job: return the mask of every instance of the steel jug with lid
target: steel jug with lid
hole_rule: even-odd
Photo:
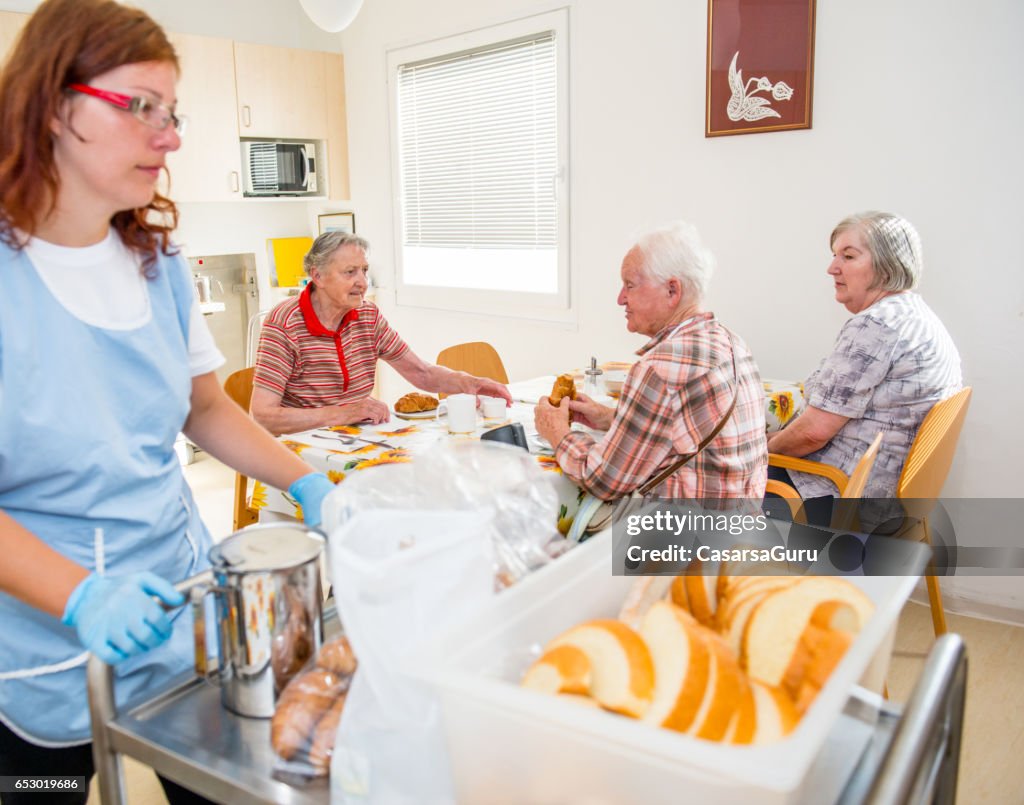
[[[212,583],[198,583],[189,590],[196,636],[196,670],[220,686],[223,706],[242,716],[272,717],[276,699],[287,683],[318,653],[322,643],[322,590],[320,580],[320,560],[324,545],[323,535],[299,523],[269,523],[249,526],[228,537],[210,550]],[[214,594],[219,660],[215,672],[207,669],[203,599],[208,592]]]

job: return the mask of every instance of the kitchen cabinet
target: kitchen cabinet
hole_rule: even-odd
[[[242,169],[239,136],[325,141],[329,198],[349,199],[349,183],[344,61],[341,54],[235,42],[229,39],[168,32],[169,37],[178,54],[182,72],[177,87],[177,109],[190,120],[180,149],[167,157],[171,181],[168,189],[166,174],[160,182],[161,192],[180,202],[242,200]],[[0,11],[0,64],[30,15]]]
[[[344,58],[341,54],[324,53],[326,72],[326,86],[325,101],[327,113],[328,135],[327,149],[329,196],[332,200],[346,200],[350,198],[347,130],[347,114],[346,110]]]
[[[177,201],[229,201],[242,199],[240,146],[235,110],[235,83],[233,42],[227,39],[181,34],[168,34],[179,56],[181,73],[177,88],[177,108],[189,119],[180,150],[168,155],[168,167],[171,177],[170,197]]]
[[[9,12],[0,12],[0,66],[6,59],[7,55],[13,44],[15,39],[27,20],[29,15],[21,13]]]
[[[321,140],[328,140],[328,120],[326,96],[326,54],[322,52],[236,42],[234,48],[239,134],[243,137],[287,138]]]

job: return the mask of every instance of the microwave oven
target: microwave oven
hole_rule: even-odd
[[[242,140],[243,195],[251,197],[266,196],[311,196],[324,195],[326,190],[323,173],[322,145],[313,141],[259,140]]]

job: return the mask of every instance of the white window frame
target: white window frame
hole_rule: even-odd
[[[571,292],[569,206],[569,28],[567,7],[421,43],[388,49],[387,59],[395,257],[396,303],[402,306],[569,323],[576,321]],[[557,153],[558,169],[554,182],[557,216],[557,291],[551,294],[457,288],[443,288],[405,283],[403,268],[403,229],[398,120],[398,69],[402,65],[481,48],[552,30],[555,41],[557,110]]]

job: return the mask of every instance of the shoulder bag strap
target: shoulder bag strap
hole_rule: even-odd
[[[646,496],[696,456],[716,437],[732,415],[735,408],[738,396],[738,372],[736,364],[735,346],[730,335],[730,343],[733,373],[733,379],[734,393],[730,406],[715,427],[699,444],[695,451],[680,457],[670,465],[653,476],[636,490],[640,495]]]

